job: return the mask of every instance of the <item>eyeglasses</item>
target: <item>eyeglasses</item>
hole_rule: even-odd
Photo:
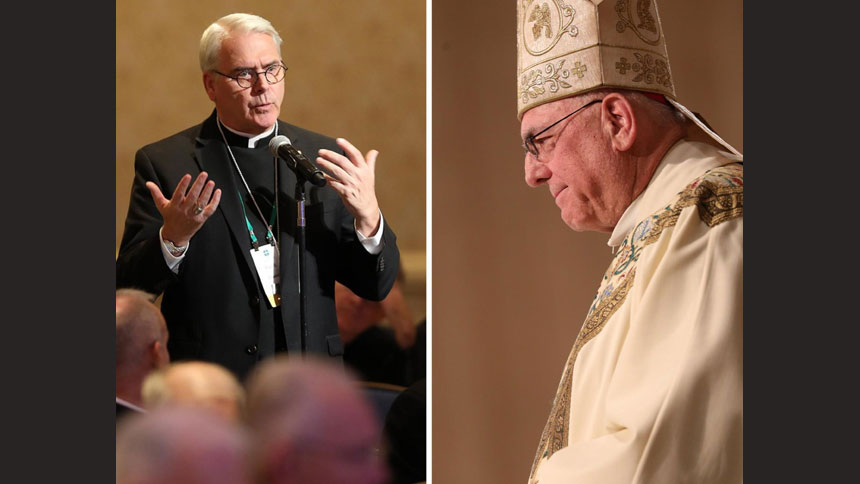
[[[523,145],[522,145],[526,152],[538,159],[539,157],[539,151],[535,143],[535,139],[542,134],[566,119],[567,119],[589,106],[603,101],[603,99],[598,99],[587,103],[574,111],[548,126],[542,130],[532,135],[527,136]]]
[[[284,79],[287,67],[281,63],[268,66],[265,70],[260,72],[250,69],[239,70],[235,76],[228,75],[215,70],[213,72],[233,80],[238,84],[240,88],[248,88],[253,86],[258,80],[259,74],[263,74],[269,84],[276,84]]]

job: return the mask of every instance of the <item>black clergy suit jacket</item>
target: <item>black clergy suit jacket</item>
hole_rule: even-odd
[[[168,350],[172,359],[199,359],[222,364],[242,378],[259,359],[275,353],[274,319],[250,254],[251,243],[238,194],[245,190],[223,143],[214,112],[205,122],[138,150],[135,160],[135,175],[124,232],[116,264],[116,287],[135,287],[157,294],[164,293],[161,309],[169,330]],[[385,220],[380,254],[370,255],[356,238],[353,218],[336,193],[327,185],[321,188],[306,184],[306,318],[308,325],[307,351],[342,359],[343,347],[338,331],[334,299],[334,281],[340,281],[362,297],[377,301],[385,297],[394,283],[400,260],[395,235]],[[190,173],[194,179],[203,170],[222,192],[219,207],[194,236],[176,275],[168,268],[161,251],[159,231],[163,223],[145,183],[153,180],[168,199],[184,174]],[[279,185],[281,314],[288,353],[298,353],[301,348],[298,293],[298,243],[296,237],[295,175],[279,160]],[[294,145],[312,160],[320,147],[343,153],[331,138],[279,121],[279,133],[288,136]]]

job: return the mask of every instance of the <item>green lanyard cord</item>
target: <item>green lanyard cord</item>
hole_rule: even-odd
[[[259,248],[259,243],[255,234],[252,226],[247,216],[244,205],[244,200],[240,190],[237,190],[240,200],[240,205],[242,209],[248,231],[249,231],[251,242],[255,250]],[[272,211],[267,229],[266,239],[268,243],[272,243],[274,239],[271,228],[276,218],[277,211],[277,207],[273,202]]]

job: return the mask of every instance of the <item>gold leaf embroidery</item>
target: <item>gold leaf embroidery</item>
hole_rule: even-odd
[[[584,323],[566,363],[561,380],[554,399],[551,412],[541,436],[530,474],[530,479],[534,478],[539,462],[542,458],[548,458],[558,451],[567,446],[569,431],[570,398],[574,365],[577,356],[583,346],[600,333],[606,322],[622,304],[633,283],[635,272],[635,266],[611,296],[595,309]]]
[[[654,226],[644,240],[646,245],[657,240],[664,229],[675,225],[682,211],[687,207],[696,206],[701,220],[707,225],[711,227],[743,215],[743,169],[741,164],[731,164],[710,170],[679,193],[674,203],[651,217],[654,222]]]
[[[566,59],[562,59],[556,66],[549,62],[545,65],[543,70],[539,69],[535,69],[523,75],[521,85],[520,95],[523,103],[527,103],[529,98],[536,98],[546,92],[545,84],[553,94],[561,88],[568,88],[572,86],[563,79],[570,77],[570,70],[562,68]],[[574,73],[581,77],[584,75],[580,73],[586,70],[586,66],[577,62],[575,67],[576,71]]]

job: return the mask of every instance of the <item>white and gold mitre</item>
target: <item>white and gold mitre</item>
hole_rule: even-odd
[[[517,0],[517,46],[518,120],[528,110],[539,105],[599,88],[612,87],[657,93],[665,96],[668,101],[715,140],[736,154],[741,155],[688,109],[677,101],[665,41],[655,0]]]

